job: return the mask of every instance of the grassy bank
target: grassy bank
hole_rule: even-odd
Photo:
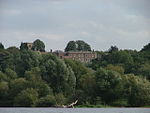
[[[108,107],[106,108],[111,107],[113,106],[105,105],[78,105],[74,107],[77,108],[105,108]]]

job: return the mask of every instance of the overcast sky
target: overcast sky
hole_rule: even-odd
[[[31,42],[36,39],[40,39],[45,43],[47,51],[51,49],[55,50],[58,49],[63,50],[69,40],[83,40],[91,45],[92,49],[99,50],[107,50],[111,45],[115,45],[121,49],[135,49],[140,50],[142,47],[150,42],[150,0],[0,0],[0,42],[2,42],[6,48],[10,46],[15,46],[19,47],[21,42]]]

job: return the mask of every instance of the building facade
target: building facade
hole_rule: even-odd
[[[96,52],[90,51],[78,51],[76,52],[72,51],[66,52],[59,51],[55,51],[54,54],[55,54],[61,58],[64,59],[64,58],[69,59],[71,59],[79,61],[86,63],[90,62],[92,60],[97,58],[97,56]]]
[[[33,46],[33,43],[26,43],[26,44],[29,50],[30,49],[31,50]]]
[[[23,43],[22,41],[20,48],[28,49],[31,50],[33,46],[33,43],[25,42]]]

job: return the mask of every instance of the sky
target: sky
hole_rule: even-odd
[[[116,46],[120,49],[133,49],[140,50],[142,47],[150,42],[150,0],[0,0],[0,40],[6,48],[13,46],[19,47],[21,42],[32,42],[38,39],[42,40],[45,44],[47,52],[51,49],[56,50],[63,50],[69,41],[74,40],[83,40],[89,44],[90,44],[92,49],[101,51],[105,51],[109,49],[111,45]]]

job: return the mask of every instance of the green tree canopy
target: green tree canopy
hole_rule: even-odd
[[[48,95],[45,97],[43,97],[39,99],[36,103],[36,106],[39,107],[54,107],[56,104],[56,100],[54,96],[52,95]]]
[[[117,46],[111,46],[109,50],[108,49],[109,53],[115,52],[119,50]]]
[[[24,78],[17,78],[19,79],[12,80],[10,83],[10,92],[11,98],[13,98],[19,93],[23,90],[29,87],[28,84],[29,82]]]
[[[19,93],[15,98],[14,102],[14,106],[23,106],[24,107],[35,106],[35,104],[38,99],[38,94],[36,90],[32,88],[28,88],[24,90]]]
[[[76,42],[74,41],[70,41],[67,45],[65,49],[65,51],[76,51]]]
[[[9,91],[9,87],[8,82],[3,81],[1,82],[0,80],[0,106],[9,106],[8,102],[9,100],[8,101]]]
[[[103,51],[98,52],[98,59],[93,60],[91,64],[86,64],[76,61],[69,59],[61,59],[51,53],[45,54],[41,54],[41,52],[33,51],[25,48],[20,50],[15,47],[10,47],[6,49],[0,49],[0,106],[23,106],[45,106],[54,106],[67,105],[73,102],[78,99],[78,105],[96,105],[101,104],[115,106],[145,106],[150,105],[150,57],[149,44],[144,47],[143,51],[129,50],[117,50],[116,47],[112,47],[110,52],[106,51],[102,52]],[[68,51],[72,48],[72,51],[85,51],[90,50],[88,46],[82,41],[74,41],[70,43]],[[30,48],[32,45],[32,43],[26,43]]]
[[[22,43],[21,41],[20,50],[28,50],[28,47],[26,43]]]
[[[0,42],[0,49],[4,49],[4,45]]]
[[[125,82],[125,86],[126,94],[128,98],[129,105],[134,106],[139,106],[150,105],[150,82],[144,78],[137,76],[136,76],[132,74],[129,74],[123,77]]]
[[[65,49],[65,51],[91,51],[91,49],[90,45],[85,42],[81,40],[76,40],[78,41],[70,41],[67,45]]]
[[[97,93],[101,98],[102,96],[103,102],[104,100],[107,104],[115,100],[122,98],[123,91],[123,87],[121,75],[118,73],[114,71],[108,70],[106,70],[102,68],[101,68],[97,70],[96,73],[96,79],[97,89]]]
[[[43,55],[43,56],[40,67],[41,67],[42,75],[43,80],[47,81],[49,83],[50,87],[52,87],[55,93],[56,92],[61,92],[65,91],[69,89],[75,89],[72,87],[75,87],[76,81],[74,73],[72,70],[73,69],[68,68],[64,61],[55,56],[51,54],[46,54],[48,55]],[[70,80],[72,80],[72,84],[70,85]],[[69,86],[71,87],[68,87],[68,86],[69,85]]]
[[[42,51],[40,52],[45,51],[45,46],[44,42],[38,39],[34,41],[33,44],[32,50],[38,51]]]
[[[143,47],[141,51],[149,51],[150,53],[150,43],[149,43]]]
[[[76,42],[77,46],[77,50],[80,51],[91,51],[91,49],[90,45],[85,42],[81,40],[77,40]]]

